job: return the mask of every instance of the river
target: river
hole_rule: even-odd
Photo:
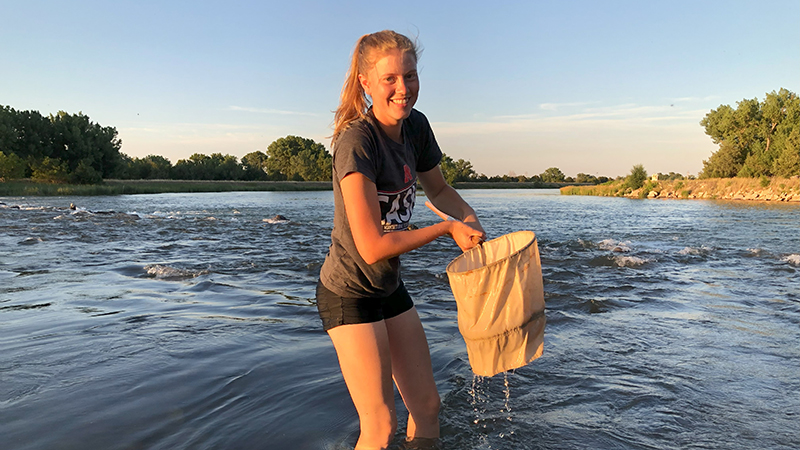
[[[314,286],[331,238],[332,192],[252,192],[91,197],[0,197],[0,447],[7,449],[351,449],[359,430],[357,417],[339,371],[334,350],[320,323],[314,303]],[[445,238],[403,257],[403,276],[425,326],[442,403],[443,449],[792,449],[800,447],[800,205],[747,202],[634,200],[622,198],[560,196],[556,190],[462,190],[491,236],[526,229],[538,233],[547,305],[544,356],[525,367],[490,378],[473,378],[456,321],[456,308],[444,268],[460,251]],[[440,220],[418,202],[413,222],[421,226]],[[289,221],[271,219],[280,213]]]

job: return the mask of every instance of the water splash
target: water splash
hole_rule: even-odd
[[[800,266],[800,254],[791,254],[781,258],[781,261],[787,262],[791,265]]]
[[[203,275],[208,274],[209,270],[193,271],[157,264],[152,264],[150,265],[146,265],[144,268],[148,276],[160,279],[171,279],[194,278]]]
[[[631,241],[617,241],[613,239],[606,239],[597,243],[599,249],[604,250],[615,252],[631,252]]]
[[[708,255],[713,249],[704,245],[700,247],[694,247],[688,246],[678,252],[679,255],[704,256]]]

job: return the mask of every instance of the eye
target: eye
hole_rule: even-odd
[[[394,76],[386,76],[388,77],[384,78],[384,82],[388,84],[391,84],[395,83],[396,79],[396,77]]]
[[[411,81],[415,81],[417,78],[417,73],[415,72],[414,72],[407,74],[405,77],[406,80]]]

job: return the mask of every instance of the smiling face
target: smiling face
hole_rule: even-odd
[[[374,65],[366,74],[359,74],[359,80],[366,94],[370,96],[374,116],[392,138],[398,138],[402,120],[408,117],[417,99],[419,88],[416,60],[414,54],[395,49],[380,55]]]

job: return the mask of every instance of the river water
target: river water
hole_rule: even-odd
[[[0,448],[9,449],[351,449],[358,432],[357,417],[341,377],[332,345],[321,328],[313,298],[318,272],[328,247],[332,220],[332,192],[255,192],[52,198],[0,198]],[[544,356],[516,372],[484,379],[473,377],[456,323],[456,308],[444,269],[459,250],[445,238],[403,257],[404,279],[417,304],[430,344],[436,380],[442,399],[442,446],[446,449],[791,449],[800,447],[800,205],[707,201],[668,201],[562,196],[553,190],[475,190],[461,193],[477,210],[490,237],[528,228],[538,233],[547,302]],[[423,226],[439,219],[418,206],[413,222]],[[279,213],[289,221],[270,220]]]

